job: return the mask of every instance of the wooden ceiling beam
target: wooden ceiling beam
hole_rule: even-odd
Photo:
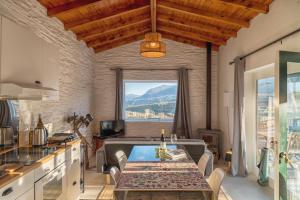
[[[165,22],[163,23],[168,23],[179,26],[183,27],[188,28],[199,31],[204,31],[212,34],[217,36],[225,38],[236,37],[237,35],[236,31],[221,28],[214,26],[207,25],[199,23],[186,20],[178,17],[170,16],[163,14],[159,14],[158,17],[158,21]]]
[[[140,16],[134,17],[128,20],[123,20],[118,23],[109,24],[109,26],[100,26],[95,29],[88,31],[83,32],[81,33],[77,33],[77,36],[78,40],[82,40],[89,41],[94,39],[100,35],[102,34],[106,34],[118,31],[120,31],[123,29],[129,28],[144,24],[150,22],[150,18],[146,15],[144,15]]]
[[[141,35],[132,36],[125,38],[121,38],[123,39],[113,41],[110,43],[105,44],[101,46],[98,46],[94,48],[95,53],[97,53],[114,48],[127,44],[137,41],[142,40],[144,38],[144,34],[139,34]]]
[[[130,5],[129,6],[113,10],[112,12],[108,12],[101,14],[85,18],[81,19],[82,20],[77,20],[73,22],[65,23],[65,29],[70,29],[77,28],[81,26],[90,24],[95,23],[99,21],[106,20],[116,17],[124,15],[131,15],[138,11],[144,10],[147,11],[150,7],[150,5],[145,2],[147,1],[142,1],[145,3],[142,3],[138,4],[138,3]]]
[[[245,8],[253,11],[266,14],[269,10],[269,6],[262,3],[255,2],[251,0],[221,0],[217,0],[224,3],[239,7]]]
[[[53,8],[49,8],[47,11],[48,16],[52,17],[57,15],[62,14],[66,12],[86,6],[95,3],[97,3],[103,0],[77,0],[70,2]]]
[[[222,39],[216,38],[214,38],[210,36],[197,33],[184,31],[177,28],[169,27],[165,26],[161,26],[159,23],[158,28],[158,32],[162,31],[166,33],[172,33],[178,35],[183,35],[187,38],[192,39],[190,40],[201,41],[205,41],[210,42],[217,45],[225,45],[226,43],[226,41]]]
[[[89,47],[93,47],[94,48],[98,46],[102,46],[106,44],[110,43],[116,40],[127,39],[125,38],[132,37],[138,35],[144,34],[151,31],[150,24],[148,25],[150,26],[145,26],[139,27],[135,29],[128,30],[116,33],[117,34],[111,35],[103,35],[94,40],[87,42],[87,46]]]
[[[165,1],[167,0],[161,0],[160,2],[159,0],[158,6],[167,9],[172,10],[176,12],[180,12],[189,15],[191,15],[207,19],[208,20],[212,20],[219,21],[219,22],[233,25],[237,25],[241,27],[249,27],[250,25],[249,21],[243,20],[239,18],[237,18],[226,16],[222,16],[208,11],[202,10],[195,8],[184,6],[176,3]]]
[[[183,37],[185,36],[179,36],[172,33],[170,33],[160,32],[162,33],[162,37],[166,39],[172,40],[178,42],[191,45],[194,46],[202,48],[206,48],[207,42],[203,41],[197,41],[191,40],[188,38]],[[219,50],[219,46],[215,45],[213,45],[213,49],[214,51],[218,51]]]

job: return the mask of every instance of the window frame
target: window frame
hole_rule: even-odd
[[[122,110],[122,117],[126,123],[148,123],[146,122],[155,123],[174,123],[174,118],[171,120],[166,119],[162,120],[148,119],[142,120],[144,119],[126,119],[126,114],[125,105],[125,98],[126,92],[125,87],[126,83],[176,83],[177,85],[177,90],[178,92],[178,80],[171,79],[169,80],[135,80],[125,79],[127,80],[123,80],[123,93]],[[177,102],[177,92],[176,93],[176,104]]]
[[[260,159],[258,155],[258,114],[257,110],[258,106],[258,81],[265,79],[273,78],[274,80],[274,98],[273,100],[275,101],[275,76],[269,75],[265,76],[261,76],[256,78],[255,81],[255,163],[258,164],[260,160],[258,159]],[[268,177],[272,179],[274,178],[270,173],[268,168]],[[275,136],[275,129],[274,131],[274,138]],[[275,107],[274,108],[274,115],[275,113]],[[272,103],[274,103],[274,107],[275,106],[275,102]],[[268,163],[269,165],[269,162]],[[269,169],[269,166],[268,167]]]

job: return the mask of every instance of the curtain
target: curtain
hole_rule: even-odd
[[[179,137],[191,138],[192,133],[191,126],[190,107],[189,86],[188,74],[188,70],[184,68],[180,68],[178,71],[178,85],[177,94],[176,109],[175,113],[173,129],[173,133],[175,133]]]
[[[236,58],[234,61],[235,65],[234,80],[234,113],[233,136],[232,159],[232,166],[231,171],[233,176],[247,176],[246,155],[245,130],[245,125],[244,102],[244,79],[245,61],[244,59]]]
[[[122,120],[123,116],[122,117],[123,105],[123,70],[119,68],[117,69],[116,70],[116,92],[115,109],[115,120]]]

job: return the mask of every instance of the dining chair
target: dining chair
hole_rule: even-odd
[[[211,188],[212,188],[214,197],[213,199],[216,200],[218,200],[219,193],[221,185],[225,176],[225,172],[220,168],[216,168],[211,174],[208,178],[207,181]]]
[[[125,151],[120,150],[116,152],[115,155],[118,161],[119,166],[121,171],[123,171],[124,168],[127,162],[127,157],[125,153],[123,152]]]
[[[110,170],[110,174],[114,182],[114,184],[118,184],[117,183],[120,177],[120,170],[115,166],[113,166]]]
[[[199,160],[198,164],[198,168],[200,172],[203,176],[205,176],[205,172],[209,161],[210,159],[210,154],[207,152],[205,152],[201,157]]]

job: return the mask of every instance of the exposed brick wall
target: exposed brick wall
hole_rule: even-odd
[[[32,114],[36,119],[39,112],[42,114],[45,123],[52,123],[54,132],[66,131],[70,129],[70,125],[65,122],[66,117],[73,114],[73,112],[84,114],[91,112],[92,108],[93,82],[93,58],[94,54],[92,50],[87,48],[85,44],[77,40],[73,33],[65,30],[62,23],[57,18],[49,18],[46,13],[46,9],[39,4],[37,0],[2,0],[0,3],[0,13],[3,15],[33,31],[36,35],[53,44],[59,49],[60,53],[59,61],[60,67],[59,87],[60,93],[60,97],[59,101],[48,102],[30,101],[21,101],[21,127],[26,135],[29,125]]]
[[[108,70],[113,67],[134,68],[170,68],[185,67],[195,69],[189,72],[190,84],[192,126],[194,135],[196,138],[195,130],[198,128],[204,128],[206,120],[205,118],[206,106],[206,49],[183,44],[168,40],[166,40],[167,46],[167,55],[165,58],[153,59],[142,58],[139,53],[139,42],[133,43],[97,54],[96,55],[94,88],[95,88],[94,106],[96,121],[114,119],[115,87],[115,76],[114,71]],[[161,128],[171,129],[172,123],[147,123],[137,122],[135,123],[127,123],[127,132],[128,136],[159,136]],[[124,79],[133,80],[172,80],[177,79],[177,75],[176,71],[124,71]],[[212,127],[215,128],[218,126],[217,117],[218,106],[217,101],[217,82],[218,78],[217,69],[217,53],[213,51],[212,66]]]

